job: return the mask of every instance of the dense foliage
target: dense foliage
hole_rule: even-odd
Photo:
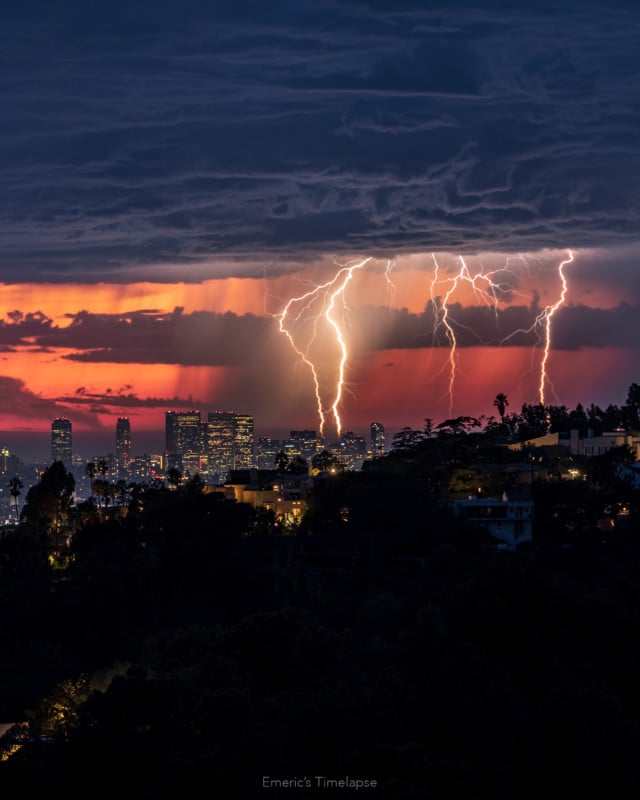
[[[480,530],[467,528],[449,513],[446,498],[473,485],[497,492],[517,478],[504,467],[523,459],[464,418],[439,428],[399,437],[392,453],[359,472],[326,473],[315,481],[304,520],[294,534],[280,535],[269,516],[206,489],[198,479],[159,485],[125,487],[111,505],[91,501],[74,508],[65,471],[56,465],[27,496],[18,531],[0,539],[0,599],[5,610],[0,658],[0,720],[25,722],[1,740],[0,786],[25,798],[58,791],[71,798],[94,791],[152,797],[200,791],[227,798],[334,796],[325,789],[266,789],[262,778],[358,777],[377,781],[377,789],[358,794],[388,798],[535,798],[553,796],[636,798],[640,792],[640,690],[637,679],[640,662],[640,496],[618,476],[617,466],[630,458],[626,449],[579,464],[585,480],[564,481],[558,456],[524,452],[545,470],[532,486],[536,511],[533,546],[514,553],[496,553]]]

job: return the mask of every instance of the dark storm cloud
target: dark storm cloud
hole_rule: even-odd
[[[172,408],[170,409],[191,408],[195,406],[204,405],[202,401],[194,400],[194,397],[183,398],[176,396],[169,398],[147,397],[141,397],[134,392],[121,390],[114,392],[108,390],[104,392],[94,392],[78,391],[73,395],[58,398],[59,402],[74,407],[86,406],[94,413],[118,415],[125,409]]]
[[[241,316],[228,312],[221,314],[206,312],[185,313],[177,306],[172,312],[142,309],[122,314],[93,314],[85,310],[69,316],[70,322],[67,326],[58,326],[40,312],[26,314],[19,311],[10,312],[8,320],[0,320],[0,347],[12,353],[19,347],[25,347],[32,351],[48,351],[58,348],[69,348],[77,351],[65,357],[71,360],[97,362],[154,364],[159,363],[193,365],[226,365],[245,364],[254,359],[257,344],[264,341],[267,333],[275,330],[273,320],[248,314]],[[76,394],[81,396],[85,395],[80,386]]]
[[[201,279],[204,274],[235,273],[244,258],[274,260],[326,252],[384,253],[428,249],[465,250],[604,246],[636,238],[639,210],[637,131],[640,127],[640,59],[637,46],[640,17],[633,5],[549,4],[424,7],[424,3],[235,3],[227,10],[205,3],[88,4],[63,1],[0,11],[3,133],[0,145],[1,280],[130,279],[142,265],[145,280]]]
[[[53,322],[40,311],[24,313],[18,310],[7,313],[8,320],[0,320],[0,347],[7,350],[13,350],[15,346],[25,344],[33,337],[43,336],[52,329]]]
[[[582,281],[592,281],[598,283],[604,281],[605,285],[615,286],[624,293],[626,297],[631,298],[636,302],[640,303],[640,259],[637,247],[629,246],[623,246],[607,252],[598,250],[581,252],[578,257],[576,265],[576,273]],[[598,292],[595,287],[592,292]],[[594,301],[598,299],[596,294]]]
[[[0,375],[0,395],[3,399],[3,403],[6,413],[12,414],[16,419],[20,419],[24,424],[25,428],[29,428],[34,420],[40,421],[44,417],[54,418],[58,416],[66,416],[66,409],[65,404],[53,399],[44,398],[28,390],[24,382],[18,379]],[[82,411],[77,418],[78,422],[96,421]]]
[[[73,315],[68,326],[59,328],[43,317],[38,330],[29,325],[25,332],[23,316],[16,312],[13,322],[0,325],[0,347],[7,341],[14,351],[18,346],[45,352],[63,348],[74,351],[63,356],[67,360],[91,363],[175,364],[186,366],[261,366],[288,363],[291,350],[286,338],[279,334],[275,319],[247,314],[201,312],[185,313],[177,307],[170,313],[146,310],[122,314],[92,314],[86,311]],[[345,331],[351,349],[361,351],[430,347],[449,347],[451,343],[442,321],[441,299],[437,298],[435,304],[429,303],[419,315],[404,309],[370,306],[351,309]],[[455,335],[457,346],[463,348],[483,345],[534,346],[541,343],[545,335],[544,308],[535,296],[530,305],[515,305],[496,311],[486,306],[463,306],[459,303],[449,303],[447,320]],[[582,347],[634,347],[640,336],[640,307],[622,303],[614,309],[602,309],[570,304],[560,309],[553,318],[553,349],[578,349]],[[70,402],[86,405],[89,395],[80,386]],[[127,387],[119,387],[113,396],[134,399]]]
[[[457,347],[492,346],[536,346],[544,341],[546,329],[543,307],[535,297],[530,306],[516,305],[497,311],[485,306],[464,307],[458,303],[448,304],[447,321],[454,334]],[[394,349],[424,347],[451,347],[451,341],[442,322],[442,307],[429,304],[421,314],[410,313],[405,309],[393,310],[373,307],[352,311],[350,315],[353,334],[351,341],[363,349]],[[622,303],[614,309],[600,309],[577,305],[568,305],[558,310],[552,320],[552,342],[554,350],[574,350],[583,347],[609,347],[634,348],[640,336],[640,308]]]
[[[53,331],[37,340],[43,346],[57,346],[77,348],[77,352],[64,357],[74,361],[125,363],[227,366],[246,365],[255,360],[259,345],[264,345],[266,333],[273,329],[273,321],[249,314],[241,316],[229,312],[222,314],[203,312],[183,313],[182,309],[177,308],[170,314],[148,311],[142,311],[124,315],[95,315],[85,311],[73,316],[71,326]]]
[[[640,338],[640,307],[622,303],[616,308],[611,310],[590,308],[583,306],[570,306],[557,315],[553,324],[553,345],[555,349],[579,349],[583,347],[594,347],[613,346],[623,348],[635,348]]]

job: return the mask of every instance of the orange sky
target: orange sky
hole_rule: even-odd
[[[62,329],[71,323],[70,315],[86,309],[93,314],[128,314],[143,309],[167,312],[181,306],[186,314],[198,311],[273,316],[272,351],[282,363],[252,365],[261,372],[253,381],[241,376],[243,367],[72,361],[62,358],[73,350],[58,347],[45,353],[24,345],[0,354],[0,375],[21,383],[30,408],[28,420],[19,401],[0,414],[0,434],[18,427],[48,432],[52,416],[67,415],[74,421],[74,430],[88,432],[96,426],[110,432],[118,415],[130,416],[133,430],[157,430],[161,447],[165,406],[139,407],[111,400],[91,406],[60,402],[60,398],[76,396],[81,386],[83,394],[110,397],[132,394],[139,398],[192,398],[204,414],[232,400],[256,418],[256,433],[269,433],[271,428],[319,427],[311,373],[278,332],[276,316],[292,295],[300,296],[335,273],[335,266],[324,262],[297,274],[276,277],[219,279],[197,284],[16,284],[0,286],[0,301],[6,318],[11,311],[42,312]],[[419,426],[427,415],[438,422],[451,414],[492,415],[492,400],[498,392],[506,392],[515,411],[525,402],[538,402],[541,350],[516,347],[458,349],[452,390],[448,349],[424,347],[400,350],[367,351],[365,336],[360,350],[350,350],[344,370],[347,386],[341,405],[343,428],[361,430],[376,418],[391,427]],[[611,385],[611,373],[632,376],[633,365],[627,351],[586,349],[551,352],[546,403],[624,402],[624,389],[633,377],[622,378],[619,385]],[[402,258],[389,269],[386,261],[373,262],[355,272],[345,295],[350,307],[371,305],[402,308],[419,315],[429,301],[430,287],[435,278],[433,257],[425,255]],[[512,258],[505,269],[505,256],[488,255],[466,261],[472,273],[492,271],[494,281],[515,287],[513,293],[500,299],[501,307],[510,303],[529,307],[536,292],[542,305],[556,301],[560,288],[554,258]],[[623,299],[621,291],[579,280],[579,259],[567,270],[570,289],[567,302],[613,308]],[[325,359],[322,402],[327,410],[333,401],[339,348],[329,329],[316,341],[313,359]],[[450,288],[461,262],[453,256],[437,256],[439,267],[433,294],[442,297]],[[449,299],[453,303],[484,305],[492,299],[463,280]],[[348,332],[349,314],[337,302],[336,316]],[[607,387],[606,392],[590,396],[591,387]],[[326,434],[335,435],[329,413]],[[486,288],[486,282],[476,281],[476,287]],[[295,341],[304,350],[305,339]]]
[[[65,315],[87,309],[94,313],[120,314],[140,308],[170,310],[179,305],[187,312],[205,310],[221,313],[232,311],[236,313],[276,314],[291,296],[302,294],[313,285],[327,279],[336,269],[332,263],[322,262],[297,273],[278,277],[213,279],[199,283],[160,283],[144,282],[124,284],[105,283],[87,284],[60,283],[40,284],[0,284],[0,307],[6,313],[14,309],[43,312],[60,324],[64,324]],[[434,273],[433,256],[426,254],[402,257],[393,263],[386,277],[385,272],[386,260],[376,260],[357,273],[349,289],[350,303],[402,306],[413,312],[421,311],[429,299]],[[533,290],[538,291],[545,302],[555,296],[558,285],[554,269],[557,260],[546,258],[542,270],[540,257],[506,257],[502,254],[487,254],[480,257],[469,257],[465,259],[472,273],[481,269],[492,273],[496,282],[508,281],[508,269],[517,276],[518,289],[513,299],[529,304]],[[576,262],[567,271],[571,287],[569,302],[610,309],[626,298],[622,290],[602,279],[586,281],[581,275],[577,257]],[[440,264],[439,281],[436,285],[436,293],[442,294],[448,287],[447,281],[459,270],[460,262],[457,256],[437,254],[436,258]],[[478,300],[469,284],[461,281],[452,299],[465,303]],[[482,289],[487,283],[479,280],[478,284]]]

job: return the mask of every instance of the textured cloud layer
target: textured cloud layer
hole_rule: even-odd
[[[233,11],[220,11],[220,4],[102,4],[98,12],[89,4],[60,0],[35,10],[2,10],[0,179],[3,190],[0,202],[0,280],[130,280],[200,279],[208,275],[245,273],[265,261],[276,267],[317,253],[391,253],[427,250],[472,251],[604,246],[636,239],[639,211],[640,59],[637,46],[640,24],[637,9],[611,4],[484,4],[466,9],[451,3],[425,10],[425,3],[233,3]]]
[[[293,356],[287,340],[279,335],[274,320],[264,317],[206,312],[183,313],[179,308],[170,313],[148,311],[122,315],[94,314],[84,311],[74,315],[69,326],[60,328],[43,315],[25,315],[15,312],[11,321],[0,321],[0,353],[26,349],[36,352],[65,352],[62,358],[78,362],[253,368],[262,363],[288,363]],[[444,327],[439,324],[432,305],[428,304],[422,314],[411,313],[407,310],[368,306],[351,310],[345,335],[356,354],[388,349],[450,348],[451,342]],[[540,346],[544,336],[544,325],[534,323],[543,308],[535,298],[530,306],[516,305],[496,311],[485,306],[463,306],[457,302],[449,305],[448,323],[455,333],[457,347],[500,346],[506,348]],[[574,350],[583,347],[602,348],[606,347],[635,348],[640,335],[640,312],[637,306],[621,303],[614,308],[602,309],[573,304],[565,307],[554,322],[553,350]],[[332,348],[333,337],[325,335],[325,347]]]

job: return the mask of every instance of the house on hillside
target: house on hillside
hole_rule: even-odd
[[[274,511],[276,520],[290,524],[298,524],[307,508],[306,495],[310,481],[308,474],[299,475],[293,474],[281,474],[274,470],[245,469],[247,470],[232,470],[223,488],[227,497],[234,499],[238,502],[248,504],[255,508],[263,508]]]
[[[452,500],[452,509],[455,515],[463,518],[467,523],[482,526],[500,543],[506,545],[506,549],[514,550],[524,543],[532,542],[532,532],[534,505],[528,488],[520,488],[506,490],[500,499],[472,497]]]
[[[552,433],[539,437],[507,445],[510,450],[519,450],[529,446],[540,448],[547,448],[554,447],[567,449],[572,455],[585,456],[589,457],[603,455],[613,448],[624,446],[629,447],[636,460],[640,460],[640,433],[621,430],[605,432],[597,436],[590,430],[586,437],[580,435],[578,430],[573,429],[568,433]]]

